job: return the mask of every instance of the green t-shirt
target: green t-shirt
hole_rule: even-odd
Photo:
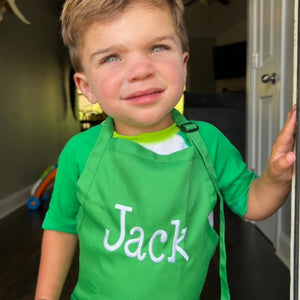
[[[92,128],[73,137],[67,144],[63,150],[59,158],[57,175],[55,181],[55,185],[49,208],[43,224],[44,229],[59,231],[76,234],[76,218],[80,205],[76,197],[77,182],[84,168],[90,153],[100,133],[102,125],[101,124]],[[220,189],[225,201],[232,211],[241,216],[245,215],[247,208],[247,197],[249,187],[256,175],[248,170],[239,152],[218,129],[208,123],[196,121],[199,128],[199,132],[208,150],[216,175],[219,189]],[[180,135],[185,135],[181,131]]]

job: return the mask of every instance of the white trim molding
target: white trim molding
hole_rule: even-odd
[[[276,252],[276,254],[284,264],[286,267],[290,269],[290,237],[284,233],[282,231],[279,236],[278,244],[278,248]]]
[[[32,187],[32,185],[29,186],[24,188],[4,198],[0,199],[0,219],[1,219],[8,215],[26,203],[27,200],[30,196],[30,191]]]

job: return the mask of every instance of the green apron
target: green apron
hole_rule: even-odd
[[[198,300],[205,281],[209,263],[217,245],[219,237],[210,225],[208,218],[217,201],[217,189],[214,170],[211,164],[207,150],[197,130],[197,125],[188,121],[174,109],[173,114],[174,121],[185,131],[191,146],[186,149],[167,155],[159,155],[133,142],[112,137],[114,129],[113,121],[110,117],[103,123],[100,135],[89,157],[85,168],[78,182],[78,198],[81,206],[77,219],[80,248],[80,269],[78,282],[71,299],[85,300],[96,299],[111,300],[115,299],[136,300],[172,300]],[[226,273],[226,258],[224,240],[224,222],[223,201],[220,197],[220,271],[222,300],[230,299]]]

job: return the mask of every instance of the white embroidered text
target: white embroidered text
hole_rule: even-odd
[[[153,262],[158,263],[162,262],[166,257],[166,255],[162,253],[154,253],[153,245],[159,240],[164,244],[168,242],[168,235],[166,231],[161,229],[154,232],[149,240],[148,253],[142,251],[142,247],[145,239],[143,227],[133,227],[129,233],[131,236],[138,232],[139,236],[135,238],[127,240],[124,245],[124,251],[127,256],[131,258],[136,258],[140,261],[144,260],[147,254]],[[120,248],[123,244],[125,240],[126,232],[126,213],[132,213],[132,207],[116,204],[115,207],[116,209],[120,210],[120,230],[119,237],[116,243],[112,245],[108,243],[110,231],[109,229],[105,229],[105,234],[103,242],[105,249],[111,252],[115,251]],[[174,233],[172,245],[172,255],[166,259],[171,263],[176,263],[176,256],[178,252],[187,262],[189,260],[189,256],[183,248],[178,245],[183,242],[186,236],[187,228],[183,228],[180,233],[180,220],[172,220],[171,223],[174,227]],[[135,251],[131,251],[128,246],[136,244],[136,248]]]

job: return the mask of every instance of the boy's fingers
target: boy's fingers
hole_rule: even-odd
[[[272,162],[277,161],[277,160],[282,158],[285,154],[293,150],[294,143],[296,130],[296,106],[294,106],[294,107],[289,113],[287,117],[287,119],[284,126],[281,130],[276,142],[275,141],[270,159]]]
[[[292,166],[296,159],[296,157],[295,153],[291,152],[289,152],[284,155],[283,156],[279,161],[279,163],[280,167],[284,170],[285,169],[287,169]]]
[[[295,133],[296,129],[296,109],[294,106],[293,110],[290,111],[288,115],[284,126],[281,131],[281,134],[285,135],[285,134],[289,136],[292,135],[292,137]]]
[[[288,177],[287,180],[290,180],[290,176],[292,175],[292,169],[293,165],[296,160],[296,156],[295,153],[291,152],[289,152],[283,155],[275,161],[273,165],[274,175],[276,176],[280,176],[287,171],[288,171],[287,175],[288,175],[289,179]]]

